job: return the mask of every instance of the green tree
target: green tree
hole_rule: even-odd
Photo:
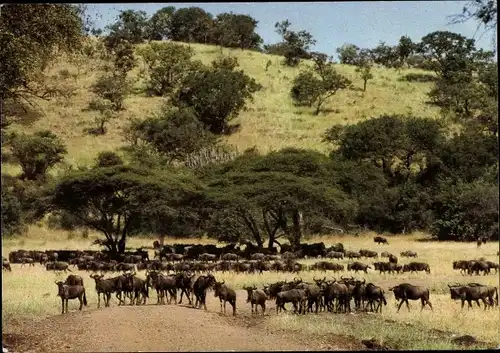
[[[463,183],[443,185],[441,192],[436,199],[433,207],[436,215],[436,219],[433,224],[431,230],[433,236],[440,240],[451,240],[474,241],[481,239],[485,239],[494,240],[498,239],[498,215],[499,211],[498,204],[498,185],[486,183],[479,180],[471,183]]]
[[[337,55],[338,53],[340,63],[343,64],[354,65],[356,62],[360,49],[359,47],[353,44],[345,44],[340,47],[336,49]]]
[[[399,40],[399,42],[397,48],[399,59],[402,63],[407,63],[409,57],[413,54],[415,49],[415,45],[412,41],[408,36],[401,36]]]
[[[309,54],[308,52],[311,46],[314,46],[316,42],[311,34],[304,30],[298,32],[290,30],[291,23],[287,20],[275,23],[275,28],[277,33],[283,37],[284,49],[285,64],[288,66],[297,66],[302,58],[309,58]]]
[[[199,7],[190,7],[188,8],[181,8],[176,10],[171,19],[170,24],[170,33],[172,41],[178,41],[192,43],[192,42],[199,43],[209,43],[211,30],[212,30],[213,22],[212,15]]]
[[[114,67],[117,72],[123,75],[125,75],[134,68],[136,64],[136,60],[134,56],[134,49],[131,43],[126,40],[120,39],[112,50],[113,61]]]
[[[242,49],[258,49],[263,40],[255,31],[258,21],[247,15],[243,15],[230,13],[223,13],[218,15],[214,20],[213,31],[212,37],[214,42],[222,47],[238,47]]]
[[[363,81],[363,91],[366,91],[366,88],[368,80],[373,79],[373,75],[371,72],[371,66],[367,65],[362,65],[364,66],[358,67],[356,68],[356,72],[358,72],[359,73],[361,78]]]
[[[299,105],[316,106],[315,115],[319,114],[322,105],[332,96],[336,94],[338,90],[345,89],[351,86],[351,81],[336,71],[332,63],[326,61],[325,56],[315,56],[315,67],[314,72],[310,71],[301,72],[294,80],[291,90],[291,95],[294,101]]]
[[[9,144],[13,155],[20,165],[23,172],[21,176],[22,179],[35,180],[40,177],[44,177],[47,171],[55,165],[63,160],[66,153],[66,148],[63,142],[56,135],[49,131],[39,131],[32,135],[28,135],[23,133],[19,134],[14,134],[9,140]]]
[[[198,152],[204,148],[215,144],[216,140],[215,136],[205,129],[203,125],[192,111],[188,109],[174,110],[165,108],[158,116],[149,118],[136,124],[132,127],[136,132],[142,142],[150,146],[153,150],[166,158],[168,163],[175,161],[182,162],[190,154]]]
[[[167,6],[160,9],[155,13],[151,17],[148,22],[147,29],[147,38],[150,40],[161,40],[170,39],[171,35],[170,31],[172,18],[175,12],[175,7],[171,6]]]
[[[109,34],[106,38],[106,46],[109,48],[114,48],[122,39],[134,44],[142,43],[146,37],[146,33],[148,21],[146,12],[142,11],[130,10],[131,9],[121,11],[116,22],[107,26]]]
[[[104,151],[99,153],[97,157],[95,162],[95,166],[96,168],[109,167],[119,165],[123,165],[124,163],[120,156],[114,152],[112,151]]]
[[[349,160],[371,161],[376,167],[381,168],[392,184],[398,184],[407,180],[416,173],[425,171],[426,163],[442,145],[444,141],[444,134],[442,125],[439,121],[427,118],[409,117],[394,115],[386,115],[368,120],[350,126],[335,125],[326,132],[324,140],[337,148],[335,153]]]
[[[193,202],[200,197],[201,186],[189,178],[165,172],[161,173],[143,169],[119,165],[105,168],[95,168],[89,171],[77,172],[63,179],[56,185],[51,202],[52,209],[65,211],[76,217],[89,227],[102,233],[106,239],[103,245],[113,253],[124,253],[126,244],[127,236],[133,232],[135,227],[139,226],[141,218],[150,214],[160,207],[168,209],[177,209]]]
[[[2,118],[2,127],[8,126],[8,122],[3,115],[3,107],[9,104],[16,104],[24,106],[25,100],[33,104],[33,98],[49,99],[52,89],[43,84],[41,72],[62,52],[71,53],[78,52],[82,45],[84,28],[82,7],[68,4],[3,4],[0,14],[0,60],[2,64],[0,72],[0,106]]]
[[[392,47],[387,45],[383,42],[380,42],[378,46],[370,50],[371,57],[374,63],[382,65],[391,68],[395,67],[399,67],[401,63],[399,60],[399,47]]]
[[[111,110],[116,112],[124,109],[124,100],[130,91],[131,85],[124,74],[117,72],[110,73],[106,73],[98,77],[98,79],[96,83],[92,85],[91,89],[93,93],[97,95],[105,103],[95,105],[91,104],[89,108],[100,111]],[[100,107],[104,106],[106,108],[96,108],[96,105]],[[107,109],[108,106],[111,109]]]
[[[1,211],[1,231],[2,237],[11,235],[20,232],[22,229],[22,214],[21,205],[18,199],[14,193],[6,185],[2,179],[1,198],[1,202],[2,206]]]
[[[224,68],[216,68],[214,69],[206,68],[191,73],[184,79],[173,102],[178,107],[188,107],[192,108],[198,118],[208,130],[215,134],[221,134],[230,132],[229,126],[229,122],[238,116],[239,112],[243,109],[247,101],[253,99],[253,93],[262,88],[255,80],[247,75],[242,71],[235,71]]]
[[[149,94],[161,96],[171,94],[183,79],[193,71],[201,67],[201,63],[190,61],[194,54],[191,48],[181,45],[173,43],[151,43],[151,45],[138,50],[139,54],[143,59],[147,66],[148,75],[147,88]]]

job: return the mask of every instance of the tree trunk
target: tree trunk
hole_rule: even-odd
[[[299,246],[301,240],[302,234],[302,213],[298,211],[295,211],[292,216],[292,223],[293,221],[292,230],[292,239],[291,237],[292,242],[291,242],[293,247],[296,248]]]
[[[364,83],[363,90],[365,93],[367,85],[367,80],[364,80]]]
[[[164,245],[165,235],[160,235],[159,238],[160,247],[163,248]]]

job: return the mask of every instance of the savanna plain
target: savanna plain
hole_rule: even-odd
[[[461,309],[460,302],[451,300],[448,284],[475,282],[499,287],[498,273],[482,276],[464,276],[452,268],[452,261],[484,258],[498,263],[498,242],[489,242],[479,247],[472,243],[436,242],[424,233],[388,236],[389,245],[373,243],[376,233],[356,234],[310,236],[307,242],[324,242],[327,247],[340,242],[349,250],[369,249],[379,252],[388,251],[399,256],[400,251],[411,250],[418,253],[418,260],[429,263],[432,273],[381,274],[371,269],[368,273],[303,271],[298,274],[269,272],[250,274],[213,272],[215,277],[237,290],[237,316],[220,314],[219,300],[209,291],[207,300],[208,311],[192,308],[187,305],[156,305],[156,293],[151,289],[147,306],[118,306],[114,296],[110,307],[97,309],[97,295],[89,272],[71,270],[84,278],[88,305],[78,312],[78,301],[70,301],[68,314],[61,315],[55,280],[64,280],[67,275],[46,270],[39,263],[32,267],[12,264],[12,272],[2,272],[2,330],[4,342],[10,344],[13,351],[55,351],[248,350],[326,350],[365,349],[360,341],[372,338],[393,349],[463,349],[450,340],[457,335],[472,335],[480,342],[472,348],[499,347],[500,310],[498,306],[487,310],[481,308]],[[308,109],[294,106],[289,97],[291,80],[309,63],[306,59],[296,69],[280,65],[281,57],[250,51],[223,49],[223,53],[237,58],[241,69],[264,87],[234,122],[242,124],[239,130],[223,139],[239,151],[254,147],[264,153],[287,147],[309,148],[326,153],[328,147],[320,140],[324,131],[334,123],[347,124],[382,114],[411,114],[416,112],[423,117],[439,118],[438,108],[425,104],[426,95],[431,88],[430,83],[404,82],[401,77],[409,73],[422,73],[417,69],[401,69],[373,68],[374,76],[365,92],[351,90],[341,91],[332,98],[318,116],[312,116]],[[31,121],[11,125],[13,131],[32,132],[49,129],[58,135],[65,142],[68,152],[64,162],[49,171],[54,175],[64,172],[68,165],[90,165],[101,151],[118,150],[124,145],[123,130],[131,117],[144,118],[153,113],[162,103],[162,98],[148,97],[140,92],[144,82],[139,78],[135,84],[137,93],[129,95],[125,100],[126,110],[108,123],[106,135],[95,136],[83,132],[84,127],[91,123],[93,115],[85,109],[91,99],[89,89],[100,72],[98,62],[76,63],[62,58],[49,69],[48,76],[57,83],[67,85],[74,93],[70,101],[39,101],[40,114]],[[388,303],[380,313],[360,313],[340,314],[326,313],[299,315],[288,313],[276,314],[274,302],[269,301],[266,315],[261,317],[251,313],[243,286],[254,285],[260,288],[269,283],[299,276],[305,281],[351,275],[372,282],[385,290]],[[80,233],[51,229],[43,219],[37,225],[30,225],[25,234],[2,239],[2,256],[16,249],[38,250],[59,249],[101,249],[90,243],[103,236],[92,231],[82,237]],[[404,306],[397,313],[396,302],[388,288],[405,282],[428,287],[434,310],[420,310],[420,302],[411,302],[411,312]],[[197,58],[207,65],[219,55],[222,49],[207,45],[191,44]],[[128,238],[128,248],[148,247],[152,258],[152,237],[137,237]],[[362,82],[350,65],[336,65],[337,69],[361,88]],[[217,243],[212,239],[167,239],[165,243]],[[15,176],[21,171],[16,164],[2,161],[2,172]],[[141,69],[141,62],[129,75],[138,76]],[[298,261],[309,266],[318,259],[307,259]],[[138,277],[146,278],[144,271],[138,271]],[[348,259],[337,261],[347,267]],[[408,259],[400,258],[400,263],[408,263]]]

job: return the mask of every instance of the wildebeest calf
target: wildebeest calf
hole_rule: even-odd
[[[55,281],[55,283],[58,287],[58,296],[60,296],[62,301],[62,315],[66,311],[67,314],[68,310],[68,303],[69,299],[74,299],[78,298],[80,303],[79,311],[83,310],[82,309],[83,305],[87,306],[87,302],[85,290],[84,286],[80,285],[68,285],[61,281]]]

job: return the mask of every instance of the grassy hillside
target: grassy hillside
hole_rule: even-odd
[[[432,87],[427,83],[412,83],[400,81],[401,77],[411,72],[418,72],[422,70],[404,69],[398,72],[394,69],[373,68],[374,79],[368,82],[367,91],[355,90],[339,92],[326,103],[320,116],[313,116],[310,108],[300,108],[293,105],[289,93],[293,78],[310,62],[303,62],[299,68],[289,68],[281,65],[282,57],[235,49],[224,49],[223,54],[236,56],[243,70],[264,86],[263,90],[255,94],[255,99],[235,122],[241,124],[241,130],[226,139],[229,143],[236,146],[240,151],[255,146],[263,153],[291,146],[326,151],[327,147],[321,140],[321,136],[327,128],[336,123],[349,124],[385,113],[412,114],[424,117],[438,117],[437,108],[425,104],[426,94]],[[66,162],[75,165],[84,165],[90,163],[100,151],[113,150],[124,144],[122,128],[128,124],[128,120],[133,117],[144,118],[153,113],[162,104],[163,98],[147,97],[142,91],[143,81],[138,79],[133,93],[125,101],[126,110],[120,113],[120,117],[108,123],[108,134],[101,136],[92,136],[84,132],[85,128],[90,126],[95,112],[84,111],[93,95],[88,91],[100,73],[98,62],[87,62],[77,66],[62,58],[47,73],[53,84],[63,85],[74,92],[74,97],[38,102],[42,116],[28,124],[12,126],[12,130],[31,132],[48,128],[63,138],[67,145],[68,151]],[[196,54],[194,58],[208,64],[220,54],[220,48],[198,44],[190,44]],[[353,66],[337,65],[338,71],[350,78],[356,87],[362,88],[362,81]],[[12,174],[18,174],[20,169],[13,165],[6,164],[3,171]],[[129,75],[136,78],[142,66],[140,61],[138,66]],[[61,72],[67,71],[74,76],[66,79],[61,78]],[[271,60],[272,65],[265,71],[267,60]]]

